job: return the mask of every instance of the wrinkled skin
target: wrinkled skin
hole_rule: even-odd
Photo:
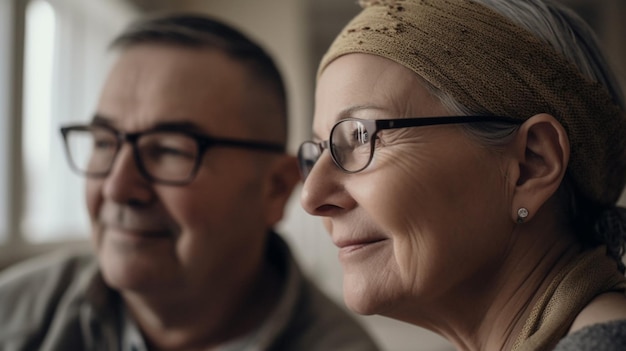
[[[250,280],[260,268],[267,230],[280,219],[285,199],[269,198],[270,166],[260,167],[256,159],[269,156],[253,150],[215,147],[207,151],[196,177],[189,185],[171,186],[151,183],[141,176],[133,159],[130,144],[124,144],[108,177],[101,179],[89,179],[87,183],[87,203],[92,222],[95,247],[106,282],[114,288],[148,296],[157,294],[183,300],[206,299],[206,291],[214,291],[217,282],[227,290]],[[184,49],[155,45],[141,45],[124,50],[114,66],[104,87],[97,109],[98,119],[125,132],[142,131],[164,123],[186,124],[198,131],[212,136],[262,140],[264,136],[255,135],[245,127],[243,116],[249,115],[245,98],[252,85],[243,66],[217,51]],[[267,110],[280,110],[277,99],[267,98]]]
[[[492,268],[502,260],[510,241],[510,236],[501,233],[511,233],[513,225],[510,219],[510,190],[499,155],[470,139],[456,125],[399,129],[380,132],[372,164],[362,172],[354,174],[343,173],[334,165],[328,152],[324,152],[304,184],[301,201],[304,207],[311,214],[322,216],[333,241],[340,249],[339,256],[344,269],[344,298],[350,308],[362,314],[379,314],[403,317],[407,307],[420,310],[432,308],[437,304],[448,303],[461,286],[465,290],[475,284],[482,284]],[[344,118],[383,119],[450,115],[437,100],[432,97],[412,72],[400,65],[380,57],[362,54],[350,54],[339,58],[330,64],[319,78],[316,95],[314,133],[318,139],[327,139],[334,122]],[[341,112],[356,106],[363,106],[349,115]]]

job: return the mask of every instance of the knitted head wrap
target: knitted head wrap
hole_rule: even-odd
[[[318,72],[318,77],[330,62],[340,56],[351,53],[367,53],[385,57],[410,69],[435,87],[450,95],[470,110],[491,115],[507,116],[525,120],[539,113],[550,113],[561,123],[569,136],[571,155],[568,170],[581,193],[598,204],[607,206],[616,203],[626,182],[626,114],[613,100],[604,86],[583,77],[579,70],[551,47],[520,26],[485,6],[465,0],[370,0],[362,2],[364,8],[343,30],[335,40],[322,60]]]

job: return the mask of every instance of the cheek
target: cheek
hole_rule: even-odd
[[[103,236],[101,227],[98,220],[99,212],[103,202],[102,189],[103,180],[101,180],[88,178],[85,183],[85,198],[88,212],[91,222],[91,232],[94,248],[100,249]]]
[[[392,153],[377,152],[375,163],[370,168],[354,178],[351,184],[352,190],[349,190],[357,202],[365,211],[374,224],[387,235],[391,237],[393,243],[390,260],[385,266],[393,270],[393,275],[388,272],[384,275],[393,281],[398,293],[413,290],[417,280],[423,278],[423,274],[419,274],[418,270],[425,269],[429,263],[428,258],[424,255],[432,252],[433,244],[429,242],[429,236],[423,235],[424,231],[422,218],[426,217],[423,208],[425,204],[423,200],[431,189],[424,187],[422,182],[415,181],[421,178],[420,169],[427,169],[431,167],[416,167],[426,165],[425,160],[421,160],[414,156],[396,152]]]
[[[480,151],[447,151],[423,143],[418,146],[406,144],[377,150],[375,164],[360,177],[355,177],[353,195],[378,226],[393,238],[394,256],[405,284],[420,285],[419,281],[428,280],[436,276],[438,271],[444,270],[452,264],[450,257],[464,257],[467,253],[467,242],[492,240],[486,233],[491,224],[482,221],[485,211],[502,211],[505,207],[501,201],[501,189],[494,185],[503,177],[488,163],[494,159],[486,159]],[[490,193],[489,188],[498,190]]]
[[[99,210],[102,202],[102,181],[88,178],[86,181],[85,190],[85,198],[88,211],[90,217],[93,222],[97,219]]]
[[[231,181],[215,177],[198,179],[198,181],[184,188],[163,188],[158,191],[159,197],[173,221],[179,226],[182,231],[203,233],[210,232],[221,233],[240,230],[254,224],[258,224],[262,215],[260,202],[261,198],[259,194],[261,187],[258,182],[251,182],[237,179],[231,175]]]
[[[178,228],[182,232],[196,231],[201,229],[201,227],[206,226],[211,213],[214,213],[214,209],[211,208],[211,202],[204,200],[207,198],[202,195],[202,191],[189,192],[182,189],[166,189],[162,191],[158,191],[159,202],[161,203],[170,219]]]
[[[391,147],[383,147],[377,150],[375,163],[367,176],[369,182],[377,187],[362,186],[365,202],[372,208],[367,211],[380,218],[391,231],[414,233],[436,227],[456,232],[468,227],[466,222],[482,218],[485,211],[497,210],[501,211],[505,208],[506,192],[503,174],[498,165],[498,159],[481,148],[467,142],[456,142],[433,138],[435,142],[400,143]],[[475,220],[473,224],[480,225],[480,221]]]
[[[437,162],[432,161],[435,157],[411,152],[416,147],[396,147],[392,150],[382,148],[376,152],[376,157],[370,169],[363,173],[363,179],[358,178],[363,184],[357,184],[359,191],[355,193],[355,198],[376,220],[382,227],[395,233],[411,233],[417,230],[420,222],[415,220],[419,217],[424,220],[424,211],[432,210],[432,206],[437,206],[432,203],[432,194],[439,187],[437,183],[442,181],[441,177],[432,173],[437,169]]]

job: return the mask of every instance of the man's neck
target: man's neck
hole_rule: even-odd
[[[244,335],[256,329],[273,310],[279,301],[284,280],[275,267],[268,263],[260,265],[259,269],[250,273],[246,279],[241,279],[236,285],[230,284],[227,290],[218,282],[204,285],[207,289],[195,289],[187,291],[181,287],[177,293],[155,294],[148,295],[131,292],[123,292],[122,297],[130,314],[139,327],[150,350],[207,350]]]

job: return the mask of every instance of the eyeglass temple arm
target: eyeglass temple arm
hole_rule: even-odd
[[[281,153],[285,152],[285,146],[277,143],[261,142],[245,141],[241,140],[229,139],[212,138],[210,139],[204,139],[203,141],[206,146],[210,146],[219,145],[242,148],[251,149],[261,150],[273,152]]]
[[[509,117],[495,116],[452,116],[450,117],[423,117],[386,120],[376,120],[376,125],[377,129],[389,129],[410,127],[435,125],[466,123],[483,122],[496,122],[518,124],[524,123],[523,121]]]

